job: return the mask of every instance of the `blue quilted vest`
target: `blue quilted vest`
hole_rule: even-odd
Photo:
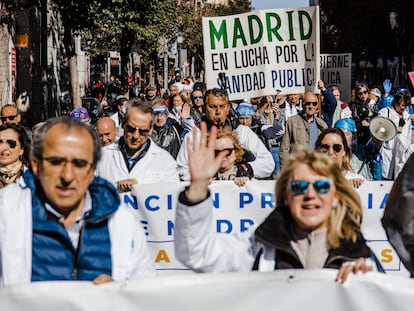
[[[79,246],[77,251],[73,246],[66,230],[54,217],[47,212],[38,194],[39,184],[28,169],[23,176],[26,183],[32,190],[33,235],[32,240],[32,281],[63,280],[92,280],[102,274],[111,276],[112,272],[111,247],[108,225],[109,217],[118,209],[120,201],[116,189],[107,181],[96,176],[88,189],[92,199],[92,210],[86,215],[84,225],[80,235]]]

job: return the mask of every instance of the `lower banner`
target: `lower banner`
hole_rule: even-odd
[[[154,261],[155,266],[160,274],[190,272],[174,257],[174,230],[175,208],[179,192],[183,190],[187,183],[174,183],[172,184],[162,184],[136,185],[131,193],[121,194],[123,203],[136,211],[146,234],[147,238]],[[210,186],[214,219],[211,229],[219,234],[240,232],[244,231],[250,226],[258,225],[273,209],[275,200],[274,193],[275,181],[249,181],[244,187],[237,187],[233,181],[215,181]],[[381,224],[381,219],[387,198],[393,182],[389,181],[378,182],[374,181],[364,183],[357,191],[360,196],[363,209],[363,217],[362,230],[369,245],[374,251],[387,273],[408,277],[409,273],[402,264],[397,254],[388,241],[384,230]]]
[[[337,270],[280,270],[266,273],[260,272],[213,274],[199,274],[169,275],[132,282],[118,283],[109,283],[95,286],[90,282],[37,282],[22,286],[11,286],[0,288],[0,302],[1,310],[14,311],[43,311],[47,310],[74,311],[98,310],[102,311],[159,310],[181,311],[228,310],[248,311],[255,310],[283,310],[298,311],[309,310],[328,311],[371,310],[380,311],[411,310],[414,303],[414,280],[372,272],[365,274],[352,275],[348,282],[344,285],[334,281]]]

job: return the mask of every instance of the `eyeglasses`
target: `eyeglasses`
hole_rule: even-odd
[[[151,129],[143,129],[126,124],[125,128],[128,133],[136,133],[134,132],[138,131],[140,136],[148,136]]]
[[[0,118],[2,122],[6,122],[7,120],[12,121],[18,116],[16,115],[12,116],[4,116],[0,117]]]
[[[234,148],[225,148],[221,150],[217,149],[215,149],[215,156],[216,156],[221,152],[225,151],[226,153],[225,157],[226,156],[227,157],[231,155],[234,150]]]
[[[363,91],[356,93],[360,96],[368,94],[368,91],[366,90],[364,91]]]
[[[80,159],[76,158],[71,160],[68,160],[67,158],[55,156],[50,156],[52,157],[43,157],[39,159],[46,161],[47,161],[50,166],[48,166],[54,170],[60,170],[65,167],[67,163],[71,163],[75,172],[80,173],[84,173],[89,170],[92,165],[93,164],[84,159]]]
[[[305,106],[312,105],[315,107],[318,105],[318,102],[305,102],[304,106],[305,104]]]
[[[204,98],[204,96],[194,96],[193,95],[192,100],[203,100]]]
[[[298,180],[290,181],[288,184],[292,195],[302,195],[308,192],[309,183],[310,185],[311,183],[315,191],[319,194],[327,194],[330,190],[332,184],[332,180],[326,179],[319,179],[321,180],[316,180],[310,183],[310,182],[302,180]]]
[[[331,147],[335,153],[338,153],[342,151],[343,147],[343,145],[339,144],[327,145],[329,144],[322,144],[318,146],[317,145],[317,149],[321,152],[326,153],[328,153]]]
[[[8,139],[4,141],[5,140],[0,139],[0,144],[7,143],[9,146],[9,148],[14,149],[15,149],[17,145],[17,141],[16,140]]]

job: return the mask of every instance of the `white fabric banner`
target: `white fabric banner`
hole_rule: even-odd
[[[240,311],[263,310],[282,310],[299,311],[316,309],[320,311],[347,311],[351,310],[380,311],[398,310],[403,311],[411,310],[414,303],[414,280],[377,273],[360,274],[351,276],[350,282],[345,286],[334,281],[336,270],[281,270],[265,273],[261,272],[162,276],[134,282],[112,283],[96,286],[89,282],[38,282],[23,286],[12,286],[0,288],[0,302],[1,310],[10,311],[43,311],[47,310],[72,311],[101,310],[99,311],[159,310],[184,311],[188,310],[207,311],[236,310]]]
[[[319,66],[319,6],[298,8],[286,8],[267,10],[263,10],[227,16],[211,17],[203,17],[203,39],[205,60],[207,88],[219,87],[226,88],[229,95],[230,100],[234,100],[275,94],[278,89],[282,94],[297,93],[304,93],[308,91],[319,92],[316,85],[320,75]],[[225,86],[220,78],[221,73],[225,74]]]
[[[122,201],[131,208],[135,209],[146,233],[148,241],[155,265],[160,274],[165,273],[181,273],[188,270],[174,257],[173,236],[176,203],[179,193],[188,183],[177,183],[173,184],[141,185],[135,186],[132,194],[122,194]],[[210,189],[213,200],[212,206],[214,215],[215,223],[212,224],[216,232],[223,233],[241,232],[250,226],[259,224],[272,210],[274,205],[274,181],[260,181],[254,180],[248,182],[245,187],[238,188],[232,181],[216,181],[211,184]],[[386,200],[392,185],[391,181],[381,182],[372,181],[364,183],[357,191],[360,195],[363,208],[363,220],[362,229],[365,237],[385,269],[389,273],[407,277],[410,275],[402,264],[398,256],[387,240],[385,232],[381,224],[381,219]]]

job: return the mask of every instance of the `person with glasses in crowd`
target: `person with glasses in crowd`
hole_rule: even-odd
[[[202,119],[205,114],[204,101],[204,97],[203,92],[201,88],[194,88],[191,94],[191,98],[193,113],[193,118],[196,125],[199,126],[200,123]]]
[[[253,169],[255,178],[260,179],[269,178],[274,170],[274,164],[272,156],[258,136],[247,126],[239,124],[231,105],[228,100],[226,89],[214,88],[205,91],[205,109],[206,113],[203,120],[210,129],[213,125],[219,128],[229,128],[237,133],[239,140],[245,151],[245,159],[249,158],[249,163]],[[187,153],[187,146],[193,137],[192,132],[197,132],[198,128],[194,127],[192,131],[186,135],[177,157],[177,162],[180,179],[187,182],[190,178]]]
[[[249,163],[244,161],[243,157],[244,151],[235,132],[225,128],[218,130],[215,148],[215,154],[226,153],[220,164],[220,166],[217,172],[213,178],[213,180],[233,180],[236,185],[240,187],[244,186],[246,182],[250,180],[254,177],[253,170]]]
[[[367,180],[361,175],[355,172],[354,171],[350,163],[352,155],[352,150],[343,131],[337,128],[327,128],[322,131],[319,136],[315,144],[315,150],[323,153],[327,154],[337,162],[341,169],[346,179],[351,183],[354,188],[359,188],[362,183]]]
[[[0,112],[0,116],[1,124],[20,124],[24,127],[29,138],[30,140],[32,136],[32,131],[27,127],[23,125],[22,121],[22,116],[19,110],[15,105],[11,104],[6,104],[1,108]]]
[[[103,153],[101,161],[97,164],[96,174],[114,183],[120,192],[129,192],[135,184],[164,183],[179,181],[176,162],[172,156],[165,150],[158,146],[150,137],[153,130],[154,120],[154,113],[151,104],[138,98],[134,98],[128,102],[125,114],[124,131],[124,135],[120,138],[118,142],[103,149]]]
[[[304,147],[313,150],[315,146],[315,143],[321,131],[328,127],[325,121],[318,117],[317,113],[319,109],[318,97],[314,94],[308,91],[304,96],[303,111],[296,115],[291,116],[286,122],[285,128],[285,132],[282,139],[280,150],[280,163],[282,168],[286,162],[290,153],[294,153],[299,149]]]
[[[355,100],[351,102],[349,106],[352,114],[352,118],[355,121],[357,130],[357,143],[356,152],[359,154],[364,154],[365,152],[366,145],[371,137],[369,126],[371,120],[375,115],[375,101],[370,99],[370,91],[368,85],[365,83],[359,83],[355,88]]]
[[[212,197],[208,187],[211,179],[228,153],[223,150],[216,155],[216,128],[212,127],[208,141],[206,125],[201,123],[201,140],[193,139],[193,146],[187,146],[191,176],[191,184],[180,193],[178,198],[175,221],[174,237],[175,254],[184,265],[197,272],[224,272],[257,270],[262,271],[270,271],[278,269],[315,269],[330,268],[339,269],[336,279],[344,283],[351,272],[364,272],[372,270],[372,261],[378,264],[377,269],[382,270],[381,265],[366,243],[361,231],[362,209],[359,197],[345,178],[336,161],[324,154],[303,149],[291,156],[283,168],[276,182],[275,195],[275,208],[263,222],[241,233],[225,234],[215,234],[211,223],[213,218]]]
[[[2,124],[0,127],[0,189],[18,180],[29,165],[30,141],[25,128],[21,125],[17,124]]]
[[[120,207],[120,199],[116,189],[110,182],[95,176],[94,171],[101,154],[101,148],[98,134],[90,125],[68,117],[48,119],[35,130],[31,153],[30,168],[26,170],[19,181],[0,189],[0,285],[10,285],[25,284],[38,281],[73,280],[93,281],[98,284],[113,280],[118,281],[135,279],[156,275],[147,247],[145,235],[139,222],[131,209]]]

